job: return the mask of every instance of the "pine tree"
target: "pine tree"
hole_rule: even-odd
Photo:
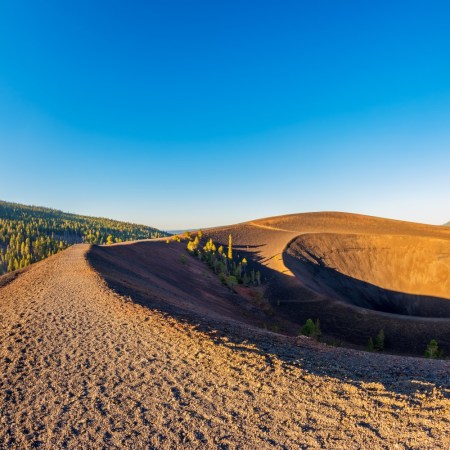
[[[432,339],[427,346],[426,350],[425,351],[425,357],[432,359],[434,359],[438,358],[440,353],[438,343],[436,340]]]
[[[301,329],[301,334],[308,336],[312,336],[315,332],[315,327],[314,323],[312,319],[307,319],[307,320]]]
[[[233,258],[232,241],[232,236],[233,235],[229,234],[228,243],[228,251],[227,253],[228,259],[232,260]]]
[[[374,346],[375,350],[380,351],[384,350],[385,338],[384,329],[380,330],[376,337],[374,341]]]
[[[209,239],[206,244],[203,248],[204,251],[207,252],[214,252],[216,251],[216,247],[212,240],[213,239]]]
[[[320,322],[319,318],[317,318],[315,324],[315,336],[317,340],[320,340],[322,335],[320,324]]]
[[[228,287],[232,290],[234,290],[234,288],[238,283],[238,282],[235,276],[231,275],[226,278],[226,283]]]
[[[196,250],[196,246],[194,241],[189,241],[187,245],[187,250],[190,252],[194,252]]]
[[[242,268],[241,264],[237,264],[234,270],[234,274],[237,279],[240,280],[242,275]]]

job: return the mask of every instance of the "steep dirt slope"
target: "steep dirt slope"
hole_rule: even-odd
[[[185,306],[186,316],[184,321],[137,304],[111,291],[86,260],[89,246],[78,245],[33,266],[0,288],[0,448],[28,449],[33,448],[131,448],[135,449],[172,448],[312,448],[392,448],[425,449],[448,448],[450,444],[450,409],[449,362],[419,360],[382,355],[377,356],[348,350],[328,348],[304,339],[285,338],[230,321],[204,321],[195,326],[198,317]],[[137,297],[142,297],[142,280],[138,280]],[[148,290],[148,305],[152,302],[153,291]],[[119,269],[109,277],[121,277]]]
[[[301,274],[300,278],[314,289],[323,293],[327,287],[329,295],[338,297],[343,301],[349,301],[356,305],[407,315],[430,317],[450,317],[450,239],[425,238],[416,236],[370,235],[323,233],[303,234],[288,245],[286,253],[297,260],[294,271]],[[372,293],[370,287],[374,288]]]
[[[423,354],[424,348],[431,339],[438,339],[445,351],[450,352],[450,321],[448,312],[450,307],[449,263],[450,231],[447,227],[419,224],[346,213],[325,212],[288,215],[257,220],[235,225],[206,230],[205,235],[226,246],[230,232],[237,253],[257,263],[257,267],[263,274],[267,288],[266,294],[279,315],[301,324],[308,318],[319,318],[329,339],[343,340],[350,344],[365,346],[369,337],[374,336],[383,328],[386,333],[388,350],[406,353]],[[351,244],[358,249],[350,252],[351,245],[338,250],[344,236],[357,235],[359,240]],[[319,248],[314,264],[304,265],[306,253],[315,253],[315,248]],[[320,270],[325,252],[330,263],[325,270]],[[318,234],[328,236],[327,241],[318,246]],[[309,234],[310,248],[300,243]],[[345,276],[339,276],[338,261]],[[412,266],[405,265],[405,261],[414,262]],[[403,294],[417,294],[412,297]]]
[[[204,264],[188,255],[186,251],[186,244],[173,242],[169,244],[164,240],[139,241],[129,244],[92,247],[88,254],[89,261],[102,275],[109,285],[117,292],[123,295],[132,295],[134,301],[168,312],[184,315],[188,313],[201,317],[206,315],[210,318],[221,319],[228,318],[251,324],[261,325],[266,318],[263,313],[239,295],[234,294],[220,282],[217,276]]]

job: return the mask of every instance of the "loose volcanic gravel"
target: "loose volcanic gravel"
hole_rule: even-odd
[[[113,292],[87,261],[88,245],[77,245],[31,267],[0,287],[0,399],[0,448],[25,449],[39,448],[46,449],[166,449],[189,448],[234,449],[450,449],[450,362],[372,354],[322,345],[305,338],[284,337],[232,321],[195,323],[195,317],[187,320],[141,306]]]

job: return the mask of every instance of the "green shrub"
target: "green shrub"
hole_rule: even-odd
[[[234,288],[238,283],[238,282],[235,276],[231,275],[226,278],[226,283],[228,287],[232,290],[234,290]]]
[[[301,334],[308,336],[313,336],[315,332],[315,325],[312,319],[308,319],[302,327],[301,330]]]
[[[385,340],[385,336],[383,328],[382,330],[380,330],[376,337],[374,341],[374,349],[378,351],[382,351],[384,350]]]
[[[242,274],[242,267],[240,263],[239,264],[238,263],[234,269],[234,274],[238,281],[239,279],[240,281]]]
[[[438,343],[435,339],[432,339],[427,346],[425,352],[425,357],[433,359],[435,359],[441,356],[441,352],[439,348]]]

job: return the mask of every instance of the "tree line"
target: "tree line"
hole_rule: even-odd
[[[29,206],[0,201],[0,275],[10,271],[20,269],[54,254],[76,243],[103,244],[109,244],[126,241],[163,237],[169,234],[151,227],[101,218],[72,214],[48,208]]]

